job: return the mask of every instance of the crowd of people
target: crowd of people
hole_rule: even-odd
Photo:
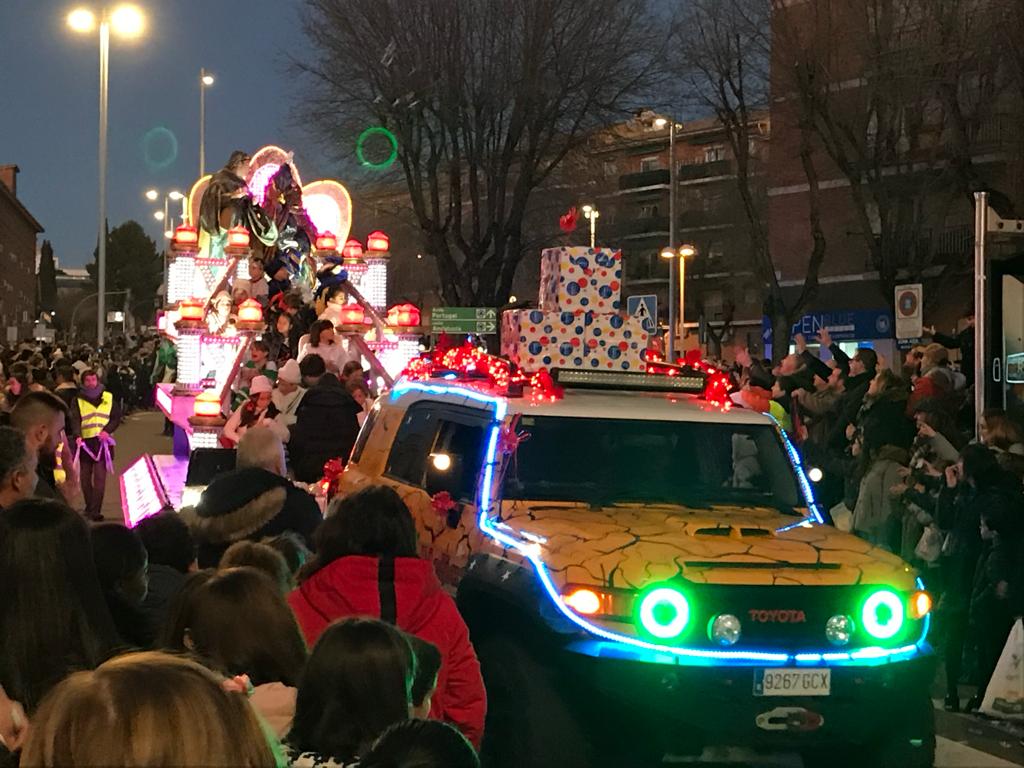
[[[32,497],[32,463],[23,434],[10,427],[0,427],[0,468],[4,490],[0,506],[0,764],[28,766],[292,766],[310,768],[353,765],[398,768],[476,768],[486,705],[479,665],[453,600],[440,586],[430,564],[417,558],[413,517],[394,490],[374,486],[337,501],[311,539],[274,521],[258,527],[232,518],[221,522],[245,528],[208,568],[201,568],[203,527],[193,528],[188,517],[169,511],[147,518],[132,530],[112,521],[91,524],[61,501]],[[266,444],[282,445],[270,429],[254,427],[241,440],[238,471],[258,476]]]
[[[487,697],[466,624],[428,562],[419,558],[413,516],[396,492],[378,485],[332,502],[325,516],[312,496],[294,484],[320,481],[327,461],[348,455],[375,394],[371,375],[329,318],[330,306],[290,287],[283,266],[251,260],[249,281],[235,280],[220,322],[230,327],[237,306],[253,298],[261,303],[267,323],[236,378],[221,444],[236,449],[235,467],[214,477],[196,505],[146,518],[133,529],[102,520],[102,491],[122,415],[150,406],[153,384],[175,380],[174,345],[151,336],[117,341],[102,352],[68,345],[27,345],[0,351],[4,388],[0,441],[0,762],[26,766],[165,765],[418,766],[477,766]],[[866,346],[848,355],[822,330],[817,354],[797,335],[796,350],[775,366],[737,348],[732,369],[737,404],[772,414],[799,446],[807,465],[823,470],[815,492],[835,523],[919,566],[938,599],[936,618],[951,711],[961,709],[960,682],[977,684],[967,709],[977,709],[1024,598],[1024,429],[1011,415],[995,410],[982,413],[980,439],[973,437],[969,365],[952,366],[948,350],[958,338],[913,349],[894,367]]]
[[[795,337],[795,351],[775,366],[737,348],[733,373],[737,403],[773,414],[799,446],[806,465],[822,471],[815,495],[838,525],[916,565],[924,574],[929,589],[938,595],[935,633],[945,658],[946,709],[959,712],[963,704],[958,687],[963,681],[978,686],[964,708],[977,711],[1015,620],[1024,613],[1024,428],[1016,416],[994,408],[981,414],[979,439],[974,440],[973,371],[970,350],[970,318],[965,333],[908,350],[905,359],[892,367],[871,348],[861,347],[848,356],[824,328],[820,334],[820,356],[809,349],[805,337]],[[962,349],[960,369],[951,364],[949,347]]]
[[[240,304],[254,298],[263,305],[266,328],[252,343],[234,384],[221,444],[236,449],[234,468],[213,478],[196,505],[147,517],[133,529],[102,519],[102,492],[123,415],[150,406],[154,383],[175,381],[174,344],[147,337],[113,343],[102,352],[66,345],[25,344],[0,354],[5,389],[0,440],[0,766],[286,765],[308,768],[339,766],[477,766],[487,704],[481,672],[465,623],[428,562],[419,558],[412,514],[396,493],[380,486],[335,501],[324,516],[315,498],[293,482],[313,483],[322,479],[327,461],[348,455],[376,390],[358,355],[324,315],[329,294],[317,305],[271,264],[268,280],[260,260],[250,261],[250,280],[235,280],[225,301],[210,302],[228,334]]]

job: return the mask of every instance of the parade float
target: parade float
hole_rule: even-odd
[[[286,268],[290,287],[316,306],[318,316],[332,320],[342,343],[359,356],[379,388],[387,388],[418,353],[422,331],[419,308],[409,304],[388,305],[387,286],[390,240],[383,231],[371,231],[364,243],[352,237],[352,202],[346,187],[337,181],[326,179],[303,183],[291,153],[271,145],[250,156],[236,151],[222,170],[197,180],[187,198],[188,221],[176,229],[170,243],[165,276],[166,304],[157,321],[162,335],[175,347],[177,362],[175,379],[156,384],[155,403],[174,426],[174,449],[171,455],[142,455],[121,476],[121,494],[125,523],[130,526],[163,509],[179,509],[186,486],[190,457],[195,450],[217,448],[240,369],[248,359],[250,344],[265,331],[264,306],[254,298],[232,303],[233,285],[249,278],[249,259]]]

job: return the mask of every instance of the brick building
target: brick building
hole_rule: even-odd
[[[685,295],[687,332],[693,337],[701,318],[720,333],[727,324],[725,337],[754,342],[760,333],[763,294],[751,270],[747,221],[738,193],[734,156],[721,125],[712,118],[685,122],[676,132],[677,194],[677,244],[692,244],[698,252],[688,264]],[[601,214],[598,220],[598,241],[623,248],[625,268],[625,295],[654,293],[658,296],[661,321],[667,321],[669,268],[675,265],[659,257],[669,240],[670,182],[669,128],[658,128],[645,119],[615,126],[592,137],[585,154],[594,170],[593,197]],[[767,111],[751,114],[752,169],[760,168],[767,155],[771,126]]]
[[[818,112],[814,155],[826,248],[820,289],[799,326],[811,332],[822,324],[849,327],[846,339],[876,344],[885,354],[896,354],[891,317],[895,283],[920,281],[924,286],[924,322],[949,332],[972,302],[973,213],[969,189],[997,189],[1011,199],[1019,193],[1022,106],[1011,90],[988,90],[987,63],[953,51],[928,3],[905,2],[887,19],[873,17],[871,4],[833,0],[788,0],[778,4],[773,18],[772,133],[768,172],[767,207],[771,247],[783,285],[795,295],[805,275],[812,234],[808,224],[809,184],[800,159],[801,90],[808,87],[801,75],[814,70],[818,95],[838,133],[830,135]],[[843,172],[821,140],[828,137],[863,176],[855,191],[849,166]],[[963,138],[940,94],[951,83],[964,121]],[[975,51],[975,42],[961,40],[967,53]],[[835,135],[846,128],[850,138],[836,142]],[[859,206],[854,191],[867,202]]]
[[[17,197],[17,176],[19,169],[17,165],[0,165],[0,264],[3,268],[0,272],[0,343],[29,337],[35,320],[36,284],[35,266],[36,262],[36,237],[44,229]]]

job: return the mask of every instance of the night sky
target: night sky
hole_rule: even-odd
[[[198,176],[199,70],[205,66],[217,79],[207,91],[206,171],[221,167],[233,148],[253,151],[271,142],[294,150],[299,170],[308,181],[330,172],[325,152],[313,144],[301,127],[301,109],[287,57],[304,53],[297,0],[138,0],[149,21],[145,37],[137,41],[110,40],[108,216],[111,227],[131,218],[142,222],[150,236],[158,240],[163,227],[151,217],[159,204],[144,200],[143,191],[153,187],[186,191]],[[78,35],[66,27],[65,14],[76,5],[72,0],[0,0],[0,163],[19,165],[18,196],[46,230],[39,240],[49,239],[62,266],[79,267],[91,260],[97,234],[98,33]]]

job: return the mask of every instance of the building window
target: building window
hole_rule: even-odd
[[[613,161],[605,161],[603,164],[603,173],[604,177],[613,177],[617,175],[617,164]]]
[[[640,172],[648,172],[658,170],[662,168],[660,156],[643,157],[640,162]]]
[[[645,204],[641,205],[638,217],[642,219],[649,219],[657,217],[659,213],[659,208],[657,204]]]
[[[720,242],[711,242],[707,249],[707,261],[712,264],[720,262],[724,256],[724,245]]]
[[[704,163],[710,163],[720,161],[725,159],[725,147],[717,144],[716,146],[706,147],[704,153]]]

